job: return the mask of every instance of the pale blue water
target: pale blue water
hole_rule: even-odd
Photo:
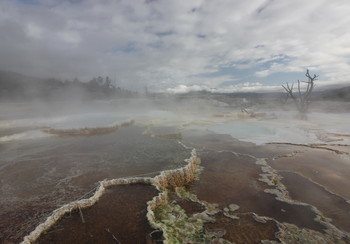
[[[217,133],[225,134],[229,134],[234,137],[240,139],[256,137],[267,136],[275,135],[276,134],[276,130],[272,127],[268,127],[262,123],[250,122],[244,120],[240,120],[238,121],[234,121],[229,123],[213,125],[208,127],[209,130],[212,130]]]

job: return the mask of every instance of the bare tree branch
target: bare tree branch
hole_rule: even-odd
[[[306,113],[308,112],[308,108],[310,101],[310,96],[313,90],[314,86],[314,81],[318,79],[318,75],[314,74],[315,75],[311,76],[308,69],[307,70],[305,75],[308,79],[308,81],[301,81],[308,84],[307,85],[306,89],[303,94],[301,89],[300,80],[298,80],[298,91],[297,95],[294,94],[293,87],[294,83],[290,86],[287,82],[285,87],[283,84],[282,86],[287,93],[289,97],[291,97],[295,103],[297,108],[298,109],[300,114],[303,119],[306,119]]]

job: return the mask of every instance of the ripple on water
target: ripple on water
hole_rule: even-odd
[[[327,217],[332,219],[332,223],[340,229],[345,231],[350,232],[350,204],[340,197],[330,193],[321,186],[314,183],[310,181],[306,178],[298,174],[291,172],[279,172],[283,177],[282,182],[287,188],[289,192],[291,197],[296,200],[304,202],[312,205],[316,207]]]
[[[274,195],[263,192],[268,186],[264,183],[259,181],[261,171],[260,166],[255,164],[255,160],[247,157],[240,157],[228,152],[216,153],[218,152],[211,152],[207,154],[202,153],[201,158],[204,169],[200,176],[200,181],[195,182],[191,187],[191,191],[195,193],[199,199],[214,203],[218,203],[221,208],[225,207],[232,203],[239,205],[240,209],[236,211],[242,213],[249,212],[253,212],[261,216],[265,216],[273,218],[281,222],[285,222],[294,224],[302,228],[307,228],[319,231],[323,230],[324,226],[319,223],[314,221],[316,215],[309,206],[294,205],[284,202],[275,199]]]
[[[350,199],[350,182],[349,178],[350,172],[350,164],[349,158],[341,157],[333,152],[319,149],[307,149],[307,151],[298,154],[291,157],[283,157],[273,160],[268,160],[268,164],[275,169],[282,171],[291,171],[305,176],[313,181],[318,183],[324,186],[331,191],[347,199]]]

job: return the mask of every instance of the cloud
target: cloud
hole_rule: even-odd
[[[274,74],[288,74],[287,78],[292,82],[302,78],[307,67],[316,73],[322,73],[319,83],[341,83],[348,84],[350,75],[350,35],[347,30],[350,25],[350,3],[346,0],[310,0],[306,2],[301,0],[289,1],[258,0],[244,1],[237,0],[149,1],[134,0],[78,1],[18,1],[2,0],[0,4],[0,31],[7,34],[0,37],[0,69],[8,69],[31,75],[45,77],[52,76],[64,79],[77,77],[83,80],[88,80],[94,76],[105,75],[115,78],[120,85],[128,88],[141,90],[146,86],[155,91],[164,91],[178,87],[195,89],[205,87],[209,89],[225,89],[230,82],[234,89],[250,90],[270,88],[280,81],[274,80]],[[262,84],[247,87],[238,85],[246,82]]]
[[[188,86],[186,85],[178,85],[177,87],[173,88],[168,88],[166,91],[170,93],[186,93],[196,91],[206,91],[211,90],[206,87],[197,85]]]
[[[280,91],[280,86],[272,85],[263,85],[262,83],[258,82],[247,82],[243,83],[240,83],[236,85],[233,85],[218,89],[216,90],[219,92],[225,93],[242,92],[275,92]]]
[[[38,26],[32,23],[27,23],[26,28],[26,34],[30,37],[38,39],[41,39],[42,35],[42,29]]]
[[[179,94],[184,93],[199,91],[203,91],[216,92],[224,93],[245,92],[275,92],[280,90],[280,86],[266,85],[261,84],[263,83],[255,82],[243,82],[245,83],[240,83],[235,85],[231,85],[219,88],[212,88],[205,86],[196,85],[192,85],[188,86],[183,84],[177,86],[173,88],[168,88],[166,91],[169,93]]]
[[[79,34],[77,32],[71,31],[65,31],[58,33],[57,36],[67,43],[76,44],[80,43],[81,39]]]

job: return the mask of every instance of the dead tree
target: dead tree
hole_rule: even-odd
[[[307,115],[310,102],[310,96],[313,90],[314,86],[314,81],[318,79],[318,75],[314,74],[312,77],[309,73],[309,72],[308,68],[307,71],[305,75],[308,79],[308,81],[301,81],[304,83],[308,84],[307,85],[306,90],[302,92],[300,84],[301,83],[298,79],[298,86],[297,93],[293,91],[294,87],[294,83],[290,86],[287,82],[286,86],[282,85],[282,86],[285,90],[287,93],[288,97],[292,98],[299,112],[301,120],[302,119],[307,119]]]

